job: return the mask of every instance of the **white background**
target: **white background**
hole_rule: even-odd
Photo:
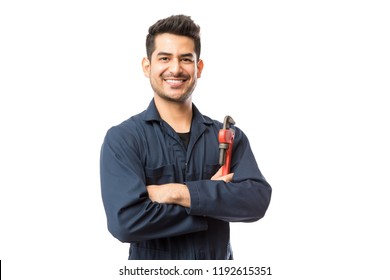
[[[206,65],[192,100],[203,113],[221,121],[226,114],[231,115],[248,136],[261,170],[274,189],[270,209],[262,220],[249,224],[232,224],[232,243],[237,265],[272,266],[273,279],[389,279],[389,195],[390,139],[389,135],[390,11],[385,1],[151,1],[38,1],[1,1],[0,8],[0,142],[0,255],[3,277],[9,279],[117,279],[117,269],[126,264],[128,245],[120,243],[108,233],[100,195],[99,154],[103,138],[108,128],[145,109],[152,96],[149,82],[141,72],[141,60],[145,53],[145,37],[149,26],[161,18],[180,13],[190,15],[202,28],[202,57]]]

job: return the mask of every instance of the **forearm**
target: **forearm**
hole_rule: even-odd
[[[151,185],[147,186],[147,189],[150,199],[154,202],[180,205],[184,207],[189,208],[191,204],[190,194],[188,188],[185,184],[173,183],[161,185]]]
[[[187,182],[191,198],[191,207],[189,213],[191,215],[212,217],[213,218],[230,222],[250,222],[257,221],[265,215],[269,205],[271,197],[271,188],[265,180],[255,180],[249,179],[241,182],[231,182],[227,183],[222,181],[213,181],[207,180],[201,181]]]
[[[190,216],[185,208],[176,204],[156,203],[152,202],[147,196],[146,191],[142,192],[140,187],[133,187],[131,192],[126,189],[118,191],[112,191],[113,188],[119,190],[121,186],[103,183],[102,195],[106,211],[109,230],[115,237],[123,242],[132,242],[169,237],[207,229],[207,224],[203,217]]]

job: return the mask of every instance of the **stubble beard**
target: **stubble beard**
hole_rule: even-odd
[[[156,86],[155,87],[151,81],[151,84],[152,88],[155,93],[156,94],[162,99],[166,101],[176,103],[180,103],[180,104],[184,103],[191,97],[194,90],[196,86],[196,80],[191,86],[186,89],[185,93],[177,97],[173,97],[165,93],[165,91]]]

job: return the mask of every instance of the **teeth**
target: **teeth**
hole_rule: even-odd
[[[166,80],[166,82],[171,83],[181,83],[185,80]]]

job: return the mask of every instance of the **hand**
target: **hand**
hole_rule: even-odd
[[[233,178],[234,173],[230,173],[226,175],[223,175],[222,177],[222,166],[211,178],[211,180],[222,180],[226,182],[231,182]]]

